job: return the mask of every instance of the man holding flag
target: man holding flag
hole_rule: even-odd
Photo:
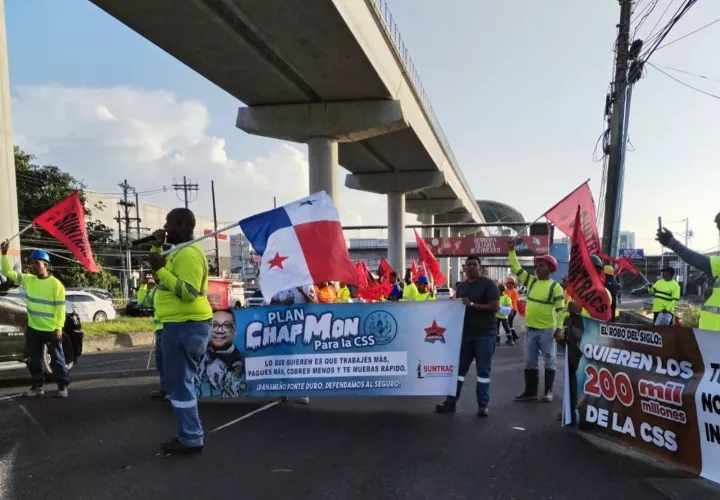
[[[549,255],[539,256],[534,259],[536,274],[532,276],[522,268],[515,252],[515,239],[508,243],[510,267],[513,272],[527,289],[526,323],[527,327],[524,346],[525,378],[525,390],[515,397],[516,401],[532,401],[538,399],[539,371],[539,353],[543,354],[545,361],[545,390],[542,400],[550,403],[553,399],[553,387],[556,369],[556,351],[555,340],[562,335],[562,326],[557,323],[557,315],[566,309],[561,285],[551,279],[550,275],[557,270],[557,260]]]

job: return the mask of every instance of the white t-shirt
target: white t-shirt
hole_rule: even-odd
[[[291,298],[294,304],[298,304],[307,303],[307,301],[302,293],[296,288],[293,288],[279,292],[274,298],[278,301],[283,302],[290,298]],[[308,285],[302,287],[306,295],[313,297],[315,296],[314,286]]]

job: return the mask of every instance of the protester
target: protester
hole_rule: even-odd
[[[169,399],[168,393],[165,387],[163,367],[162,332],[163,328],[162,322],[158,318],[156,309],[154,307],[154,298],[157,291],[156,283],[152,277],[146,277],[144,282],[140,287],[138,291],[137,299],[139,307],[153,309],[153,317],[155,333],[155,352],[156,370],[158,373],[160,381],[160,388],[150,392],[150,397],[154,399]]]
[[[505,286],[499,284],[498,288],[500,296],[499,306],[500,308],[496,315],[497,321],[497,335],[496,339],[498,346],[501,342],[500,333],[500,326],[502,325],[507,337],[506,344],[514,347],[515,344],[509,324],[509,316],[512,312],[512,300],[506,293]]]
[[[337,303],[347,303],[351,301],[351,292],[346,283],[340,283],[337,292]]]
[[[271,304],[283,304],[288,305],[308,303],[318,303],[314,285],[306,285],[306,286],[287,289],[280,292],[271,299]],[[301,397],[296,400],[298,404],[309,404],[310,401],[309,397]],[[284,396],[280,399],[284,402],[289,401],[289,397]]]
[[[653,303],[653,317],[655,325],[672,325],[675,315],[675,309],[680,298],[681,292],[680,284],[673,279],[675,272],[673,268],[669,266],[661,270],[662,278],[653,285],[649,286],[648,291],[654,298]]]
[[[163,323],[162,345],[165,382],[175,414],[179,436],[161,444],[162,449],[165,454],[185,454],[202,452],[204,445],[204,435],[198,412],[195,381],[212,332],[211,321],[213,314],[207,295],[209,270],[206,255],[198,242],[171,253],[167,257],[161,256],[162,246],[166,241],[174,246],[192,241],[196,222],[193,212],[185,208],[177,208],[168,213],[164,230],[155,231],[153,246],[148,258],[151,269],[160,283],[154,298],[154,305],[158,319]]]
[[[19,273],[12,269],[8,257],[9,243],[6,239],[0,246],[1,255],[0,266],[4,275],[25,289],[28,324],[25,336],[28,358],[27,365],[33,380],[32,386],[24,395],[28,397],[40,396],[44,394],[44,384],[45,376],[43,366],[45,358],[44,349],[46,345],[50,355],[52,373],[58,389],[56,396],[60,398],[67,398],[69,381],[68,372],[63,351],[62,338],[66,315],[65,289],[62,283],[49,273],[50,257],[46,251],[39,249],[33,250],[29,257],[35,274]]]
[[[413,280],[412,269],[407,269],[405,274],[404,285],[402,289],[402,294],[401,299],[405,301],[413,301],[418,292],[418,290]],[[425,274],[421,274],[422,277]]]
[[[458,371],[457,387],[455,395],[448,395],[445,401],[434,408],[437,413],[454,413],[466,375],[474,359],[477,373],[476,398],[478,407],[477,416],[487,417],[490,398],[490,382],[492,358],[495,351],[495,338],[497,334],[496,314],[500,308],[499,303],[500,297],[498,289],[492,280],[481,275],[480,261],[477,256],[467,257],[465,268],[467,280],[459,285],[455,295],[466,305]]]
[[[520,281],[527,289],[526,323],[527,327],[524,345],[525,385],[524,391],[515,397],[515,401],[526,401],[537,400],[539,380],[539,353],[543,354],[545,361],[545,390],[541,401],[548,402],[553,400],[553,389],[556,367],[556,347],[555,340],[562,337],[561,325],[557,324],[557,315],[565,310],[562,287],[550,278],[551,274],[557,270],[557,260],[549,255],[539,256],[534,259],[536,274],[532,276],[520,266],[515,250],[515,240],[508,242],[510,267],[513,273],[517,275]]]
[[[710,296],[707,298],[701,310],[699,324],[700,329],[715,331],[720,331],[720,256],[706,256],[691,250],[677,241],[669,230],[663,228],[658,230],[656,238],[662,245],[672,250],[686,263],[704,273],[709,277],[712,276],[715,280]],[[718,213],[714,221],[719,232],[720,230],[720,213]]]
[[[434,291],[429,285],[429,281],[426,275],[419,275],[415,283],[416,293],[409,299],[402,298],[402,301],[435,301],[436,299]]]
[[[611,298],[611,304],[612,316],[611,321],[615,321],[617,314],[617,306],[619,302],[618,298],[619,294],[619,285],[617,280],[614,275],[616,270],[610,265],[605,265],[603,269],[604,269],[605,279],[605,285],[606,289],[610,292]]]
[[[318,303],[337,303],[337,294],[335,289],[333,285],[329,282],[323,282],[318,285],[316,294]]]
[[[511,299],[512,305],[512,310],[508,317],[508,323],[513,341],[517,342],[519,339],[514,327],[514,320],[518,312],[518,304],[519,296],[514,276],[508,276],[505,285],[505,294]]]
[[[385,298],[385,300],[392,301],[400,301],[403,297],[404,290],[398,277],[397,273],[393,271],[389,275],[389,283],[393,286],[390,292]]]

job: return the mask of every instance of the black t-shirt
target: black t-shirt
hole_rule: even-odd
[[[491,311],[482,311],[466,306],[463,330],[463,338],[474,338],[488,336],[495,336],[497,331],[497,326],[496,313]],[[472,302],[476,304],[488,304],[495,301],[499,301],[499,291],[497,285],[491,280],[485,277],[482,277],[472,282],[467,281],[460,284],[457,289],[456,296],[459,300],[466,297]]]

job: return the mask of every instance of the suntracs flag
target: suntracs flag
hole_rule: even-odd
[[[260,265],[260,287],[264,297],[268,300],[279,292],[297,287],[329,281],[337,281],[355,285],[359,282],[356,270],[349,256],[337,210],[333,205],[331,197],[323,191],[272,210],[255,215],[240,221],[241,229],[257,253],[263,256]]]
[[[592,254],[600,254],[600,242],[595,211],[595,203],[589,186],[588,181],[569,194],[562,200],[544,214],[546,218],[554,224],[559,229],[568,236],[573,237],[574,233],[574,226],[579,206],[580,210],[581,229],[588,251]]]

